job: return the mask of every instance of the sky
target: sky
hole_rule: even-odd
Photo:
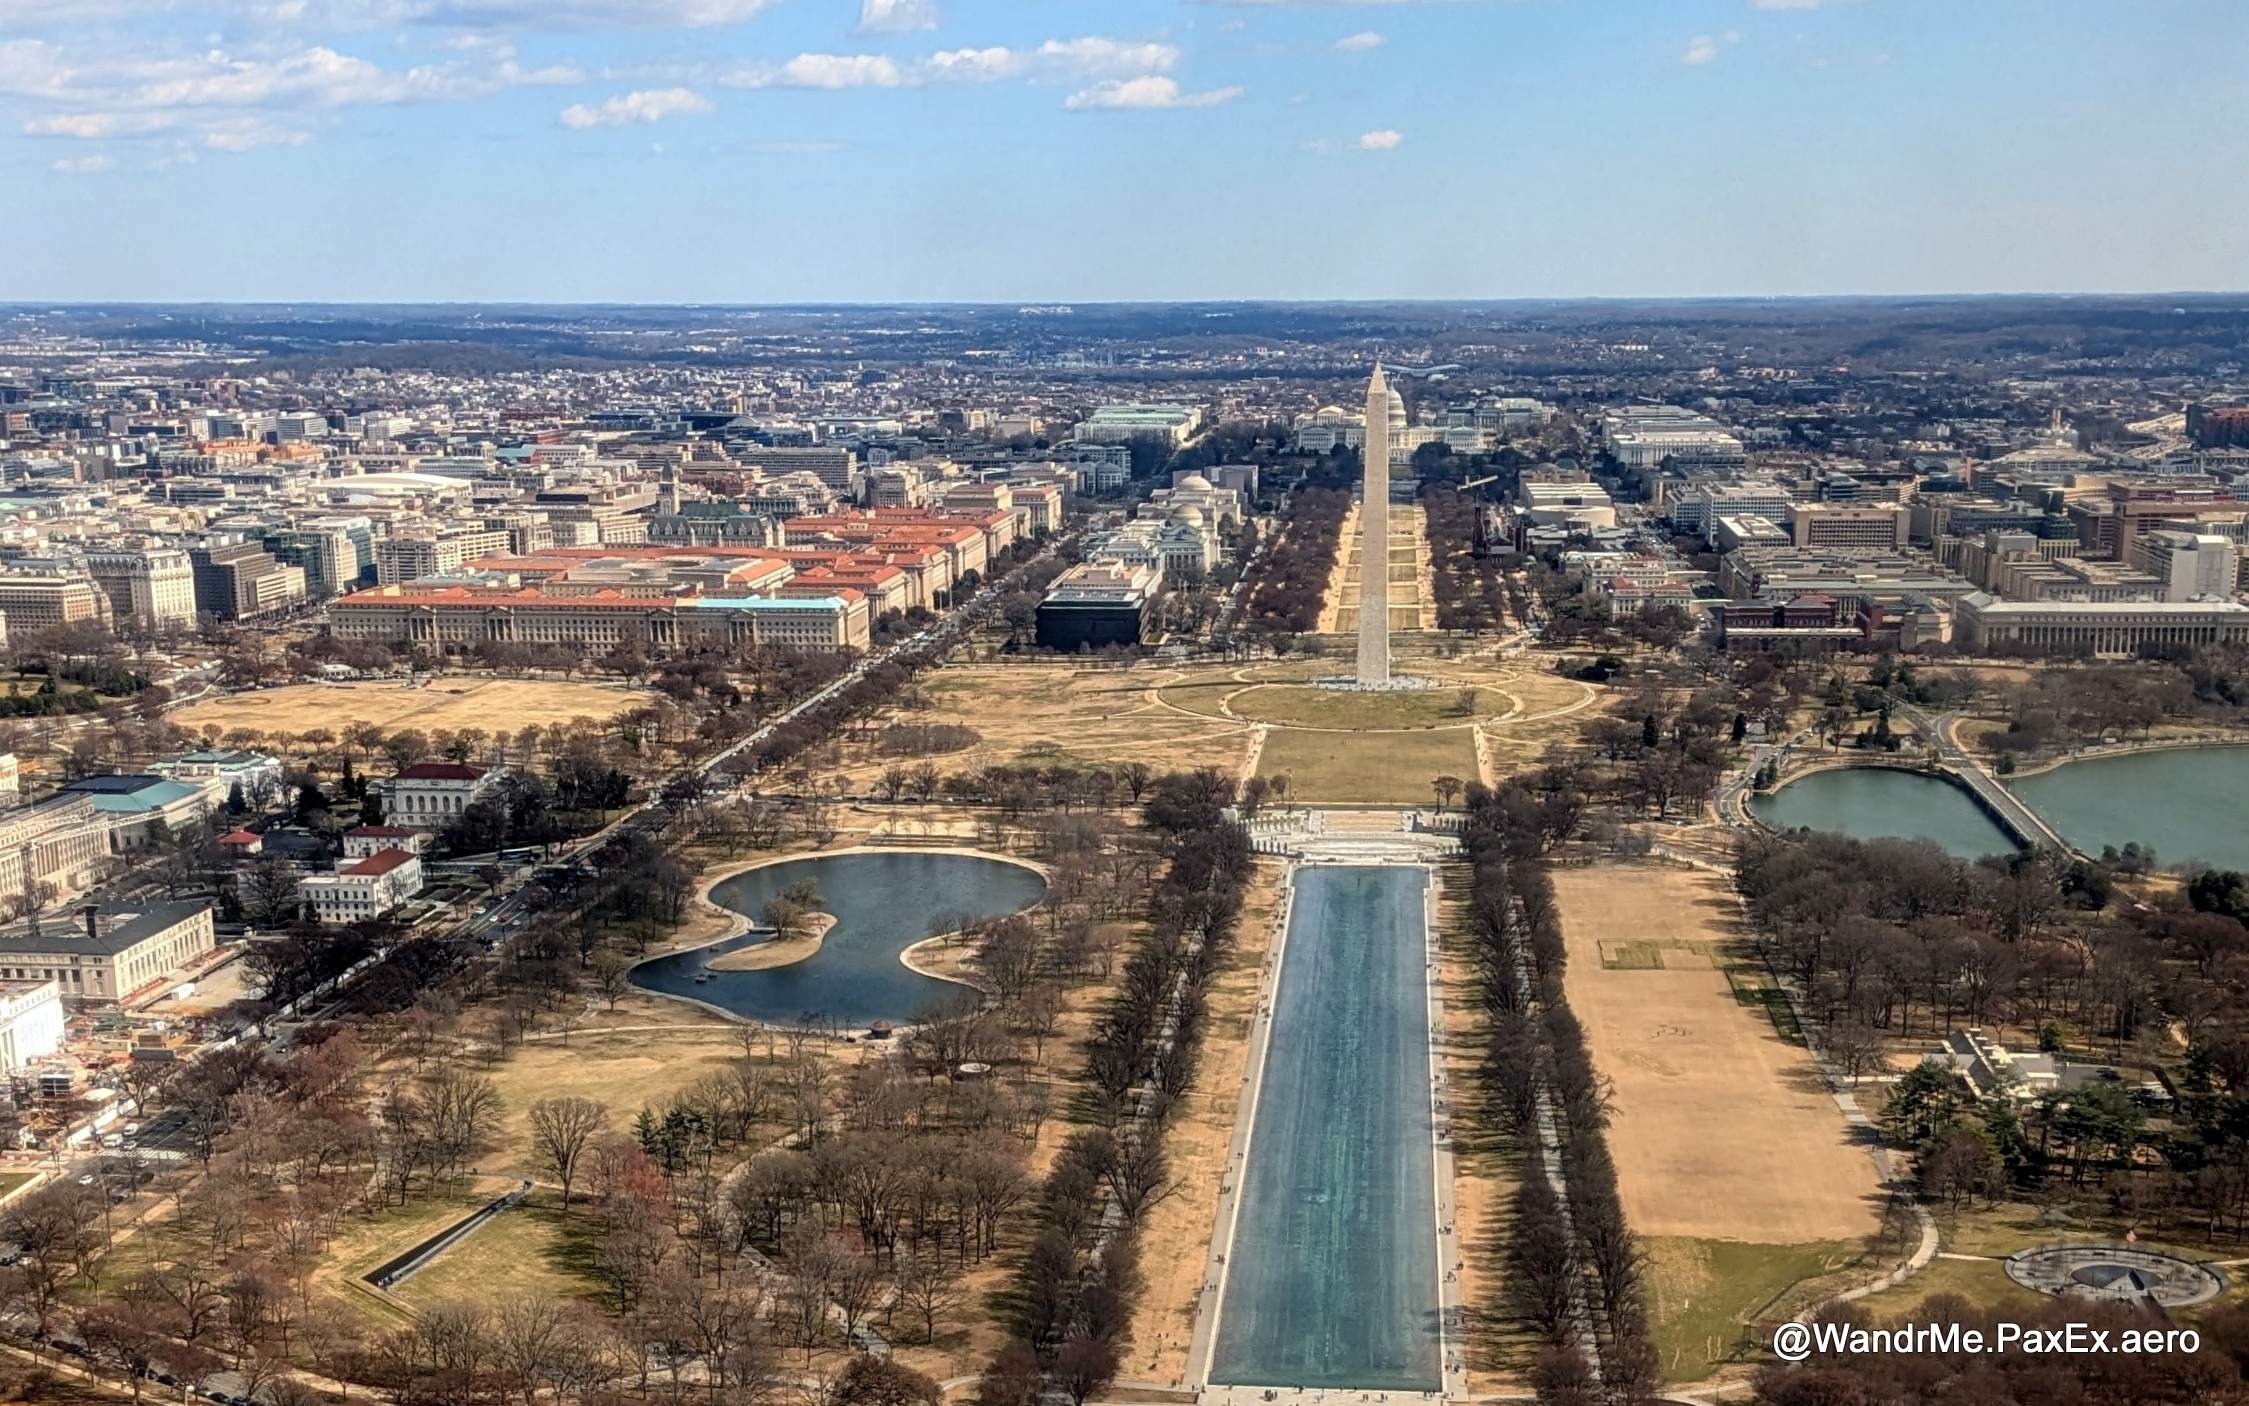
[[[2249,10],[2240,0],[523,0],[0,0],[0,300],[846,302],[1580,297],[2249,289]]]

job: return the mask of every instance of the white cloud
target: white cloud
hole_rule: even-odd
[[[417,24],[476,31],[563,31],[568,30],[706,28],[744,24],[769,7],[773,0],[251,0],[251,7],[274,22],[313,21],[350,27],[375,28]]]
[[[73,175],[94,174],[110,169],[114,162],[107,155],[95,154],[82,157],[58,159],[52,163],[51,169],[58,173]]]
[[[598,105],[574,104],[564,109],[559,116],[560,125],[574,129],[618,127],[638,123],[651,123],[675,116],[705,113],[713,110],[710,101],[687,87],[636,91],[609,98]]]
[[[873,34],[896,34],[930,30],[937,27],[937,9],[935,0],[862,0],[858,32]]]
[[[753,88],[781,87],[831,90],[867,87],[908,87],[940,82],[1077,81],[1159,74],[1174,68],[1181,55],[1177,47],[1166,43],[1122,40],[1103,36],[1048,40],[1032,49],[995,46],[941,50],[921,60],[898,61],[886,55],[805,53],[778,65],[760,65],[740,69],[721,80],[730,86]]]
[[[1367,151],[1387,151],[1396,149],[1404,140],[1402,132],[1392,129],[1381,129],[1363,133],[1357,140],[1356,144],[1359,149]]]
[[[897,63],[886,56],[803,53],[778,66],[744,70],[723,80],[732,86],[756,88],[781,87],[832,90],[865,87],[897,87],[905,80]]]
[[[1362,52],[1381,47],[1386,41],[1383,35],[1374,31],[1362,31],[1337,40],[1334,46],[1336,50],[1344,52]]]
[[[159,113],[76,112],[31,119],[24,124],[24,131],[30,135],[63,137],[90,140],[143,135],[176,127],[180,123],[175,115]]]
[[[1697,66],[1707,64],[1715,60],[1719,53],[1718,41],[1711,35],[1697,35],[1690,40],[1681,58],[1685,64]]]
[[[1167,71],[1177,63],[1180,53],[1176,46],[1164,43],[1126,41],[1100,36],[1089,36],[1065,40],[1047,40],[1033,54],[1034,66],[1065,68],[1073,74],[1117,73]]]
[[[582,81],[582,73],[567,64],[525,69],[505,47],[461,61],[396,70],[322,46],[239,55],[215,48],[192,54],[162,54],[104,49],[75,55],[39,41],[0,42],[0,95],[31,99],[49,109],[30,113],[21,124],[26,134],[86,140],[176,134],[219,152],[306,142],[310,133],[287,115],[364,106],[466,100],[517,87]]]
[[[1144,75],[1130,79],[1110,80],[1072,94],[1065,101],[1065,108],[1072,111],[1165,109],[1215,106],[1238,98],[1243,91],[1238,85],[1192,93],[1184,92],[1176,80],[1165,75]]]

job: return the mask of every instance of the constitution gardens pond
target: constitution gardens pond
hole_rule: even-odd
[[[1803,828],[1843,834],[1857,839],[1900,838],[1930,840],[1957,857],[1972,859],[1989,854],[2014,854],[2018,845],[1965,788],[1941,777],[1890,768],[1856,767],[1815,772],[1750,798],[1749,807],[1759,820],[1780,830]]]
[[[2076,847],[2097,856],[2104,846],[2153,845],[2159,863],[2167,867],[2198,859],[2220,868],[2249,869],[2249,745],[2155,750],[2084,759],[2007,781],[2010,789]]]
[[[772,933],[758,930],[703,947],[653,958],[632,970],[632,983],[651,992],[692,999],[760,1024],[794,1025],[827,1022],[862,1028],[881,1020],[896,1025],[914,1022],[967,992],[961,984],[918,973],[899,960],[904,950],[931,936],[936,919],[968,921],[1017,913],[1041,901],[1047,886],[1042,875],[1027,865],[979,855],[910,851],[862,851],[805,857],[753,868],[718,882],[710,891],[713,901],[758,923],[766,904],[794,883],[809,880],[820,890],[819,909],[835,919],[816,951],[799,962],[757,970],[712,969],[713,960],[771,939]]]
[[[1432,1392],[1443,1388],[1427,971],[1426,869],[1413,866],[1315,865],[1298,870],[1234,1226],[1227,1252],[1209,1378],[1212,1383],[1289,1388],[1335,1387]]]

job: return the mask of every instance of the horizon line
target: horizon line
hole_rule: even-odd
[[[1897,292],[1618,294],[1432,297],[1426,296],[1315,298],[1311,297],[1045,298],[812,299],[783,301],[497,298],[488,299],[263,297],[255,298],[0,298],[0,310],[311,307],[334,308],[599,308],[755,310],[927,308],[1020,309],[1030,307],[1365,307],[1388,306],[1447,307],[1628,303],[1760,303],[2099,300],[2202,300],[2249,297],[2249,288],[2231,289],[1985,291],[1979,292]]]

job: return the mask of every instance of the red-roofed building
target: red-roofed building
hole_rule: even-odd
[[[330,629],[338,638],[427,646],[450,652],[466,651],[488,641],[534,645],[566,644],[604,650],[634,639],[661,650],[689,643],[767,643],[808,650],[866,649],[872,636],[867,592],[831,582],[816,594],[756,594],[729,585],[722,592],[654,594],[645,585],[632,591],[543,587],[516,589],[458,586],[423,589],[399,585],[381,586],[342,597],[330,607]]]
[[[416,763],[401,770],[385,787],[385,816],[390,825],[432,831],[451,822],[500,778],[498,772],[460,762],[432,761]]]
[[[322,923],[341,924],[371,921],[386,915],[419,892],[424,883],[420,857],[404,849],[390,848],[348,864],[333,874],[309,877],[299,881],[299,896],[312,907],[316,919]]]

